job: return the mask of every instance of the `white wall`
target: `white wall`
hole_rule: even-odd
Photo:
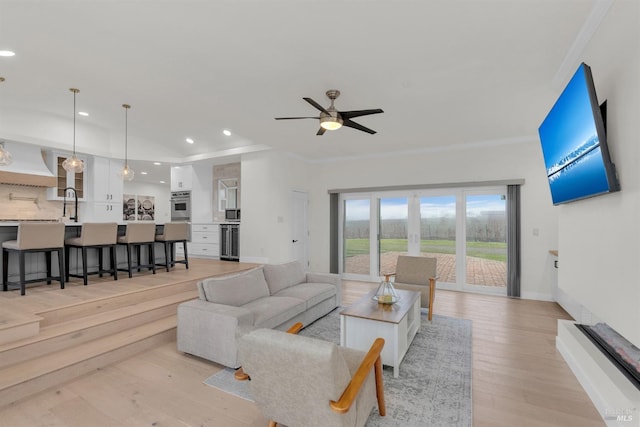
[[[124,182],[124,194],[146,195],[155,197],[155,222],[159,224],[171,221],[170,220],[170,189],[169,185],[142,183],[134,181]]]
[[[322,164],[307,163],[276,152],[256,153],[242,157],[242,199],[243,213],[241,229],[241,257],[242,261],[267,262],[284,262],[293,258],[291,247],[291,189],[309,191],[310,270],[329,271],[329,189],[424,184],[512,179],[525,179],[522,189],[522,293],[525,298],[552,299],[554,283],[553,258],[548,251],[557,248],[557,208],[552,206],[540,146],[536,137],[529,141],[507,144],[497,144],[451,151],[396,154],[383,158],[355,159]],[[538,229],[538,235],[534,237],[533,229]]]
[[[308,181],[312,173],[308,165],[295,158],[273,151],[243,155],[241,162],[241,195],[242,217],[240,232],[240,261],[251,262],[277,263],[290,261],[294,258],[292,248],[292,228],[291,215],[292,209],[291,190],[308,191]]]
[[[559,248],[560,252],[559,287],[593,314],[594,320],[603,320],[640,348],[640,175],[638,167],[640,156],[638,149],[640,141],[640,9],[638,1],[620,0],[615,2],[585,51],[582,60],[591,66],[599,101],[608,100],[608,140],[612,160],[616,163],[621,183],[622,192],[573,203],[559,208]]]
[[[213,165],[207,162],[192,165],[193,177],[192,177],[191,200],[192,207],[191,218],[193,223],[209,223],[213,221]]]
[[[557,211],[552,205],[545,174],[545,170],[539,143],[535,137],[527,142],[489,145],[461,150],[453,149],[449,151],[400,154],[379,158],[342,161],[316,166],[313,175],[313,190],[311,196],[313,214],[310,221],[312,243],[310,257],[312,270],[329,271],[329,197],[326,190],[332,189],[364,187],[487,181],[510,179],[524,179],[526,183],[522,187],[522,289],[523,298],[552,299],[553,289],[553,258],[548,251],[557,248]],[[533,229],[538,229],[538,236],[534,236]]]

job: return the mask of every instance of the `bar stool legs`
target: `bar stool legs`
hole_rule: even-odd
[[[154,242],[147,242],[141,243],[135,242],[137,243],[125,243],[126,247],[127,257],[127,269],[118,269],[121,271],[128,271],[128,277],[132,278],[133,271],[134,267],[139,273],[142,268],[151,269],[153,274],[156,274],[156,266],[154,261],[155,257]],[[149,259],[148,264],[141,264],[141,246],[147,246],[149,253]],[[135,265],[132,258],[132,248],[135,248],[137,261]]]
[[[41,281],[45,281],[49,286],[53,280],[59,280],[61,289],[65,289],[64,266],[64,260],[63,247],[60,248],[47,248],[39,249],[17,250],[3,248],[3,278],[2,276],[3,291],[8,291],[9,284],[8,280],[9,256],[10,251],[16,252],[18,256],[19,280],[20,292],[21,296],[26,294],[26,284]],[[26,253],[37,253],[42,251],[45,255],[46,273],[46,278],[26,280]],[[56,252],[58,259],[59,276],[52,276],[52,252]]]

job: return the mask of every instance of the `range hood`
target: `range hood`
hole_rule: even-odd
[[[46,165],[44,156],[40,147],[34,145],[9,142],[4,142],[5,149],[12,155],[13,163],[7,166],[0,166],[0,184],[8,184],[41,187],[55,187],[57,184],[57,179]]]

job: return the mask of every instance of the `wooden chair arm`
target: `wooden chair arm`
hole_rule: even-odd
[[[343,414],[349,411],[370,371],[380,359],[380,355],[385,342],[383,338],[377,338],[372,345],[349,383],[338,401],[330,401],[330,406],[333,411],[337,413]],[[383,385],[382,384],[377,384],[376,387],[381,393]]]
[[[298,334],[301,329],[303,328],[303,324],[301,322],[297,322],[289,328],[289,329],[285,332],[293,334]]]
[[[243,368],[239,367],[235,372],[234,374],[234,378],[239,381],[241,381],[250,380],[250,376],[244,372]],[[298,334],[301,329],[303,328],[303,324],[301,322],[297,322],[289,328],[286,332],[289,333],[294,334]]]

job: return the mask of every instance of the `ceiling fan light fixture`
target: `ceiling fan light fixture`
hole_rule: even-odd
[[[328,130],[336,130],[342,127],[343,123],[343,121],[340,117],[326,116],[320,118],[320,126],[325,129]]]

